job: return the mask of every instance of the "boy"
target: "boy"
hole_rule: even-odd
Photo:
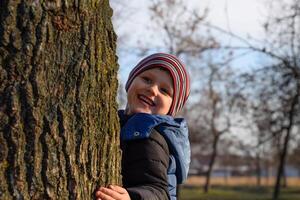
[[[157,53],[144,58],[130,73],[125,87],[127,92],[127,105],[125,110],[119,111],[121,131],[122,167],[123,187],[112,185],[105,187],[100,187],[96,192],[96,198],[103,200],[176,200],[176,186],[186,179],[190,161],[190,148],[188,138],[188,132],[185,120],[181,118],[174,118],[175,114],[181,110],[185,103],[189,95],[190,85],[189,77],[183,64],[173,55],[162,53]]]

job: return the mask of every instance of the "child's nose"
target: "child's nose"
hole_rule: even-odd
[[[155,84],[151,85],[149,88],[149,92],[150,90],[151,95],[156,96],[158,95],[158,86]]]

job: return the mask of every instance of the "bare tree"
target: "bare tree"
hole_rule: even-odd
[[[272,13],[276,13],[276,9],[280,9],[280,15],[271,15],[269,19],[265,24],[265,29],[268,36],[263,48],[252,48],[256,51],[258,51],[272,58],[272,65],[263,69],[268,70],[271,78],[268,87],[271,90],[261,90],[264,94],[269,93],[272,99],[269,99],[268,102],[273,109],[273,124],[272,129],[281,136],[281,146],[279,163],[276,182],[274,189],[273,200],[279,199],[281,178],[283,176],[289,144],[295,127],[299,125],[299,118],[300,104],[299,100],[300,96],[300,62],[299,58],[300,50],[300,4],[300,0],[294,0],[289,2],[273,1]]]
[[[166,51],[175,55],[180,56],[184,54],[201,56],[201,54],[207,50],[218,48],[218,43],[212,35],[209,35],[209,29],[203,26],[205,24],[208,13],[208,9],[199,10],[195,9],[189,9],[186,4],[183,0],[152,0],[150,7],[150,14],[152,21],[152,27],[156,34],[153,34],[154,38],[158,38],[159,35],[161,39],[162,37],[162,42],[160,46],[150,46],[150,47]],[[152,49],[146,48],[144,50],[150,50]],[[206,33],[207,34],[202,34],[202,31]]]
[[[273,199],[275,200],[279,197],[281,181],[284,171],[288,149],[293,135],[297,127],[299,128],[299,115],[300,107],[299,103],[300,93],[300,62],[299,58],[300,52],[300,0],[284,1],[275,0],[270,2],[270,14],[264,26],[266,34],[266,39],[257,43],[252,43],[237,37],[241,41],[246,45],[242,49],[247,49],[261,54],[264,58],[262,66],[245,76],[248,78],[248,89],[244,90],[244,98],[247,97],[261,105],[266,103],[267,111],[263,105],[257,108],[261,110],[261,114],[265,113],[268,114],[270,126],[269,135],[269,139],[277,139],[279,148],[279,159],[276,182],[274,189]]]
[[[300,124],[295,122],[297,122],[299,107],[299,87],[296,79],[292,76],[290,76],[291,79],[287,81],[285,78],[287,77],[290,71],[283,65],[279,64],[278,66],[273,65],[254,72],[248,81],[250,90],[244,90],[245,94],[244,98],[252,98],[255,102],[249,110],[253,112],[253,122],[257,127],[257,131],[256,135],[258,138],[258,143],[257,148],[259,148],[266,143],[274,144],[276,154],[275,158],[278,158],[279,162],[277,180],[274,190],[274,192],[279,190],[281,177],[283,176],[285,161],[289,145],[292,135],[296,133],[294,129]],[[251,95],[245,91],[250,91]],[[279,196],[274,194],[276,196],[275,199]]]
[[[116,48],[116,36],[113,30],[111,22],[112,11],[107,0],[101,1],[16,1],[6,0],[0,2],[0,151],[0,199],[92,199],[95,188],[100,185],[105,185],[109,183],[120,183],[120,167],[119,128],[116,109],[117,69],[115,52]]]
[[[211,145],[212,150],[210,159],[209,161],[208,170],[206,174],[206,181],[204,187],[204,192],[206,193],[209,191],[211,174],[213,169],[214,164],[218,154],[218,145],[221,137],[224,133],[229,132],[230,126],[230,121],[228,113],[226,115],[224,112],[226,109],[225,101],[223,96],[220,91],[217,91],[213,83],[217,80],[220,81],[221,77],[220,76],[220,69],[213,65],[209,65],[211,71],[209,75],[207,90],[208,95],[207,102],[207,112],[202,111],[205,115],[202,114],[204,121],[203,125],[206,124],[207,128],[212,136],[212,141]],[[220,124],[226,124],[224,127],[220,128]],[[219,122],[220,119],[224,121]]]

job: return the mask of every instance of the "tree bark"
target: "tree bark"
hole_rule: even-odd
[[[117,89],[116,38],[111,21],[112,11],[107,0],[74,1],[62,0],[43,1],[3,0],[0,3],[0,142],[0,199],[92,199],[95,188],[100,185],[105,185],[109,183],[120,183],[120,167],[119,128],[117,114],[116,95]]]

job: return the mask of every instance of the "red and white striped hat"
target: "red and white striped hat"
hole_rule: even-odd
[[[168,70],[173,80],[174,92],[172,103],[171,107],[168,113],[168,115],[174,116],[181,110],[185,103],[188,98],[190,91],[190,78],[182,62],[178,58],[173,55],[168,54],[164,53],[155,53],[145,58],[138,63],[133,69],[130,73],[127,81],[125,87],[127,92],[134,79],[138,75],[144,71],[153,68],[159,67]]]

